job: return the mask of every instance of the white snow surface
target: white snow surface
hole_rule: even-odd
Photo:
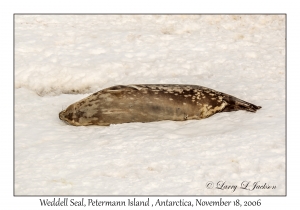
[[[15,181],[15,195],[285,195],[285,26],[285,15],[81,15],[15,15]],[[58,118],[58,113],[69,105],[95,92],[107,87],[128,84],[191,84],[203,86],[226,93],[263,107],[255,113],[241,111],[217,114],[207,119],[177,122],[173,121],[164,121],[148,123],[131,123],[106,126],[69,126]],[[276,189],[266,189],[244,190],[239,188],[243,181],[248,181],[252,184],[258,181],[260,185],[276,186]],[[216,188],[219,181],[238,186],[237,190],[227,189],[221,190]],[[207,188],[208,181],[215,183],[212,189]]]

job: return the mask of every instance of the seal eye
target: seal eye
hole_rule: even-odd
[[[68,118],[67,119],[71,120],[73,116],[73,115],[74,114],[70,113],[64,117]]]

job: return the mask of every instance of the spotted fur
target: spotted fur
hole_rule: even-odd
[[[261,107],[241,100],[233,96],[210,89],[205,87],[193,85],[157,84],[144,84],[142,85],[130,85],[126,86],[120,85],[101,90],[71,105],[65,110],[59,112],[59,118],[69,124],[77,126],[96,125],[105,125],[135,122],[148,122],[166,120],[180,121],[194,119],[203,119],[211,116],[219,112],[227,112],[240,110],[244,110],[252,112],[256,112]]]

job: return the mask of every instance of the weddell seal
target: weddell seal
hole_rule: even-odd
[[[134,122],[149,122],[167,120],[181,121],[195,119],[203,119],[211,116],[219,112],[227,112],[240,110],[244,110],[252,112],[256,112],[260,107],[242,100],[230,95],[210,89],[205,87],[193,85],[165,84],[141,84],[139,85],[119,85],[101,90],[71,105],[65,110],[59,112],[59,118],[69,124],[77,126],[96,125],[106,126],[112,124],[116,124]]]

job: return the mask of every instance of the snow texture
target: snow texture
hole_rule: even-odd
[[[15,15],[15,195],[285,195],[285,15],[68,15]],[[149,123],[132,123],[106,126],[70,126],[59,120],[58,113],[69,105],[95,92],[107,87],[128,84],[192,84],[208,87],[234,96],[263,107],[255,113],[241,111],[217,114],[204,120],[193,120],[180,122],[164,121]],[[243,181],[266,183],[271,186],[275,185],[277,189],[234,190],[224,190],[216,189],[218,180],[227,184],[240,186]],[[214,183],[214,189],[208,189],[205,184],[210,181]]]

